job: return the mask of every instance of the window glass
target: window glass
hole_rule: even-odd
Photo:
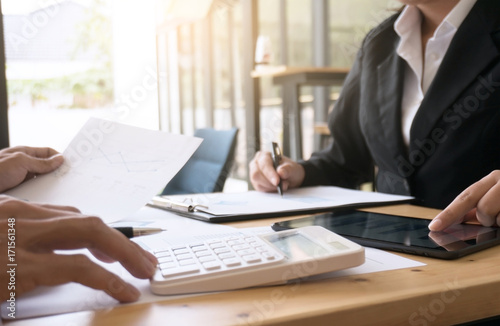
[[[396,12],[401,5],[400,1],[392,0],[352,0],[348,1],[340,0],[329,0],[329,24],[330,46],[330,65],[340,67],[350,67],[353,62],[360,45],[366,34],[373,28],[385,19]]]
[[[6,56],[6,70],[9,105],[9,128],[11,145],[50,146],[62,151],[82,125],[92,116],[150,128],[158,128],[157,107],[157,75],[156,71],[154,10],[156,1],[150,0],[139,1],[125,0],[66,0],[2,0]]]

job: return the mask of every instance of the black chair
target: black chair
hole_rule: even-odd
[[[229,130],[216,130],[209,128],[195,130],[194,136],[204,139],[202,143],[185,165],[167,185],[160,194],[161,195],[191,194],[198,193],[221,192],[223,190],[224,184],[234,161],[236,142],[238,128],[233,128]]]

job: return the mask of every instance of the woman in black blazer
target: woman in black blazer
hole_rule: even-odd
[[[485,225],[500,224],[500,0],[463,0],[460,7],[470,5],[453,37],[432,79],[427,80],[426,90],[409,125],[405,141],[403,129],[404,121],[403,107],[409,93],[407,89],[409,64],[397,53],[402,39],[393,26],[402,13],[397,13],[380,24],[366,36],[351,70],[344,84],[342,92],[329,118],[329,126],[333,139],[332,146],[314,154],[308,161],[296,162],[284,157],[278,169],[274,170],[270,154],[266,152],[258,152],[250,165],[250,179],[255,189],[262,191],[275,191],[280,178],[284,188],[325,184],[354,188],[365,182],[374,181],[377,191],[415,196],[422,205],[446,209],[434,219],[430,229],[439,230],[452,224],[475,218]],[[438,27],[459,1],[455,0],[399,0],[418,9],[421,16],[420,35],[423,54]]]

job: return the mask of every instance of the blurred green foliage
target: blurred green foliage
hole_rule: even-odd
[[[73,39],[65,41],[74,43],[74,49],[68,60],[78,61],[85,55],[93,57],[92,66],[89,70],[77,73],[70,73],[64,76],[45,79],[28,79],[8,80],[9,99],[12,105],[21,96],[29,96],[33,106],[41,102],[50,100],[50,104],[57,103],[57,107],[91,108],[107,106],[113,104],[113,79],[112,56],[112,20],[108,9],[109,1],[93,0],[85,10],[85,18],[76,24],[75,29],[76,33]],[[72,98],[72,102],[68,102],[68,98]]]

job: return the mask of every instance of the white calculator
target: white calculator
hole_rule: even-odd
[[[151,281],[151,289],[155,294],[167,295],[219,291],[238,289],[257,286],[279,284],[313,275],[344,269],[360,265],[365,261],[364,248],[320,226],[310,226],[301,228],[276,232],[260,235],[242,235],[212,238],[183,245],[172,246],[154,251],[159,263],[155,274]]]

